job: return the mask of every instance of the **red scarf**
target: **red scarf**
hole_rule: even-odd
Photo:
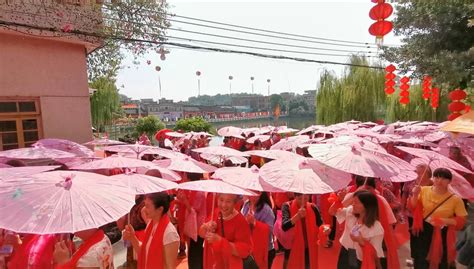
[[[397,250],[397,246],[396,241],[394,236],[394,232],[392,227],[389,223],[385,206],[379,195],[375,194],[377,198],[378,203],[379,217],[380,222],[384,230],[384,240],[387,250],[387,269],[399,269],[400,267]]]
[[[73,254],[72,258],[66,263],[61,265],[57,265],[56,269],[75,269],[79,260],[89,251],[91,247],[103,240],[104,236],[104,232],[103,231],[99,229],[87,240],[82,243],[79,247],[77,251]]]
[[[442,242],[441,227],[445,224],[438,216],[433,216],[433,231],[431,243],[427,259],[429,260],[430,264],[430,269],[437,269],[441,261],[443,254],[443,246]],[[448,263],[451,263],[455,261],[456,251],[455,247],[456,237],[456,230],[461,230],[465,223],[465,219],[461,217],[455,217],[456,221],[456,225],[454,226],[452,225],[448,226],[447,239],[447,249]]]
[[[164,261],[163,256],[163,240],[164,232],[170,221],[168,215],[164,214],[161,218],[159,222],[153,238],[151,238],[151,235],[155,221],[149,222],[145,231],[145,239],[142,243],[138,257],[138,269],[156,269],[163,268]],[[148,252],[147,256],[146,247],[148,243],[148,240],[152,240]]]
[[[318,248],[316,243],[318,239],[318,230],[316,224],[316,217],[311,204],[307,203],[305,207],[306,209],[306,217],[302,219],[295,224],[294,231],[294,239],[288,262],[288,268],[305,268],[305,242],[303,236],[303,229],[301,221],[305,221],[306,226],[307,238],[310,260],[310,269],[318,269]],[[294,199],[290,205],[290,215],[293,216],[297,214],[299,207]]]
[[[254,244],[253,253],[254,258],[259,268],[268,268],[268,251],[270,231],[269,226],[265,223],[258,221],[256,221],[255,225],[252,231],[252,239]]]
[[[369,241],[365,241],[363,248],[362,247],[363,255],[361,269],[375,269],[376,267],[376,262],[377,256],[376,251],[372,244],[371,245]]]

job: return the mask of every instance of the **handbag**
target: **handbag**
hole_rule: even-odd
[[[253,256],[251,254],[245,258],[242,259],[243,267],[243,269],[259,269],[259,268]],[[224,225],[222,213],[220,213],[221,230],[222,236],[223,237],[225,237],[224,232]]]

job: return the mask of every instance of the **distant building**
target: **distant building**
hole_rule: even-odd
[[[126,116],[129,117],[133,118],[137,118],[142,115],[141,114],[139,110],[140,109],[140,105],[135,104],[131,103],[132,104],[124,104],[121,106]]]
[[[238,96],[232,96],[231,102],[232,106],[245,106],[249,107],[251,111],[255,112],[264,111],[268,111],[269,109],[269,100],[270,100],[269,96],[257,95],[240,95]]]
[[[154,102],[146,104],[147,110],[148,115],[154,115],[164,122],[174,122],[182,118],[183,118],[183,104],[174,103],[173,100],[170,100],[163,98],[156,103]]]

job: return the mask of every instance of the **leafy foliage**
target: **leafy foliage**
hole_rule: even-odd
[[[342,77],[338,78],[334,75],[326,71],[321,75],[316,97],[316,119],[318,124],[323,124],[327,125],[350,120],[355,119],[363,121],[374,121],[384,117],[386,100],[384,90],[384,71],[377,69],[371,69],[359,67],[348,67]],[[351,64],[368,65],[367,59],[356,56],[352,56],[350,60]]]
[[[286,111],[286,106],[284,100],[282,96],[278,94],[272,94],[270,97],[270,107],[271,111],[275,111],[275,107],[276,108],[278,104],[279,106],[281,111]]]
[[[112,1],[112,3],[102,5],[102,13],[104,18],[102,30],[99,34],[106,36],[102,47],[96,50],[88,55],[88,67],[89,79],[92,80],[102,76],[109,76],[114,77],[122,62],[125,52],[131,53],[135,59],[134,63],[138,63],[137,59],[151,50],[156,50],[159,54],[159,44],[147,42],[140,42],[137,40],[147,40],[159,42],[165,40],[164,36],[169,23],[166,18],[167,5],[165,1],[129,0],[122,0],[120,1]],[[158,53],[155,60],[158,61],[160,56]],[[136,41],[130,41],[131,39]]]
[[[396,35],[402,36],[403,45],[399,47],[385,47],[383,57],[390,62],[398,64],[399,68],[405,71],[414,70],[414,75],[420,78],[425,74],[432,76],[435,84],[452,89],[456,87],[466,88],[472,85],[474,58],[474,28],[472,24],[472,19],[474,12],[474,5],[472,1],[458,0],[435,0],[431,1],[409,0],[398,0],[396,7],[396,17],[394,21],[394,30]]]
[[[186,132],[192,132],[190,131],[199,132],[210,132],[212,127],[212,125],[201,117],[191,117],[193,118],[182,119],[178,120],[174,129],[176,130],[180,130]]]
[[[450,101],[446,97],[448,92],[440,93],[440,100],[438,109],[435,112],[430,105],[430,100],[425,101],[422,97],[422,89],[421,85],[414,85],[409,89],[410,95],[410,103],[403,107],[399,102],[399,93],[398,91],[388,97],[387,112],[387,121],[392,122],[399,120],[404,121],[416,120],[421,121],[445,121],[449,113],[447,106]]]
[[[156,132],[160,130],[165,128],[165,123],[161,122],[159,118],[153,115],[148,115],[150,116],[139,118],[136,122],[134,135],[137,139],[142,133],[145,133],[150,139],[151,140],[154,136]]]
[[[92,124],[99,132],[103,131],[105,126],[111,124],[113,120],[118,118],[122,116],[123,112],[120,105],[120,100],[119,96],[118,91],[115,85],[115,81],[109,78],[105,77],[100,77],[90,83],[90,87],[97,90],[91,97],[91,108]]]

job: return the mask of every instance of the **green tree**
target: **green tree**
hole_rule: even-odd
[[[318,124],[323,124],[327,125],[349,120],[354,119],[365,121],[374,121],[384,117],[386,97],[384,91],[384,71],[380,69],[372,69],[368,68],[351,66],[347,68],[342,77],[338,78],[334,75],[326,71],[321,75],[316,96],[316,119]],[[352,56],[350,62],[357,65],[368,65],[367,59],[362,57]]]
[[[152,140],[157,131],[158,131],[165,128],[165,124],[157,117],[153,115],[148,115],[150,116],[139,118],[137,121],[135,127],[135,131],[134,135],[137,139],[142,133],[144,133],[148,136],[150,140]]]
[[[127,52],[132,54],[134,58],[134,63],[139,63],[138,58],[153,50],[157,51],[157,56],[153,57],[159,60],[159,44],[151,42],[142,42],[138,40],[161,42],[159,41],[166,41],[164,35],[169,23],[166,19],[168,6],[166,1],[128,0],[123,0],[119,1],[103,1],[106,2],[97,6],[101,9],[103,19],[101,28],[96,34],[107,37],[103,40],[103,45],[88,55],[88,71],[90,80],[94,80],[99,77],[106,76],[114,76],[121,65],[125,53]]]
[[[99,132],[103,132],[106,125],[112,124],[113,120],[119,118],[123,113],[120,104],[120,100],[119,96],[118,91],[115,85],[115,81],[109,78],[105,77],[100,77],[90,83],[89,87],[98,90],[90,97],[91,109],[92,124]]]
[[[282,96],[278,94],[272,94],[270,97],[270,110],[273,111],[274,111],[278,104],[280,106],[280,110],[282,111],[286,111],[286,106],[284,100]]]
[[[474,58],[474,29],[472,22],[474,11],[474,5],[472,1],[458,0],[434,0],[430,1],[412,0],[398,0],[396,6],[396,17],[394,21],[394,31],[396,35],[402,36],[402,45],[398,47],[383,47],[383,56],[388,62],[396,63],[401,70],[405,71],[412,70],[414,76],[420,78],[425,74],[432,76],[435,84],[444,88],[453,89],[457,87],[466,88],[472,86]]]
[[[212,125],[204,119],[200,117],[193,117],[191,118],[178,120],[174,129],[177,131],[180,130],[180,131],[189,132],[193,131],[196,132],[210,132],[212,127]]]
[[[410,102],[405,107],[399,103],[399,91],[396,91],[395,93],[388,97],[386,120],[389,122],[393,122],[398,120],[403,121],[409,121],[413,120],[424,121],[445,121],[449,112],[446,105],[450,102],[446,97],[448,92],[440,93],[440,100],[438,109],[434,111],[431,106],[430,100],[424,100],[422,97],[422,89],[421,85],[414,85],[409,89],[410,95]]]

